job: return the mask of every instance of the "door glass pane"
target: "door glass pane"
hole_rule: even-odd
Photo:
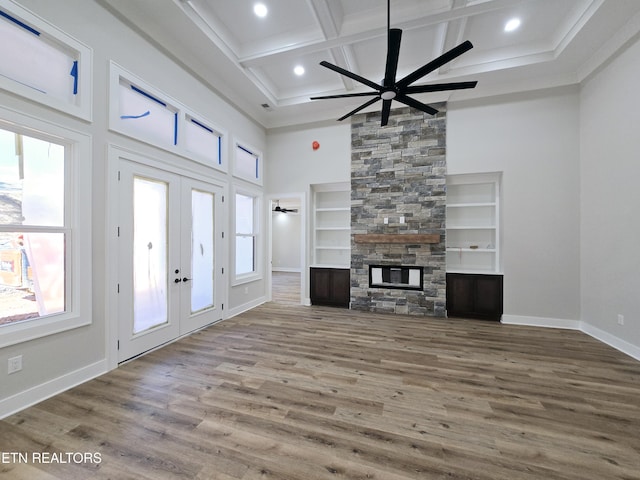
[[[168,273],[167,269],[168,235],[167,215],[168,199],[168,185],[164,182],[138,178],[134,178],[134,243],[133,247],[134,277],[134,310],[133,333],[137,333],[168,322]]]
[[[66,286],[65,267],[65,233],[2,232],[0,236],[0,313],[0,325],[36,318],[65,311]]]
[[[192,230],[191,263],[192,280],[191,287],[191,313],[213,307],[214,303],[214,197],[212,193],[192,190]]]

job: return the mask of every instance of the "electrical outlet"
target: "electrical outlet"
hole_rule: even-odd
[[[21,370],[22,370],[22,355],[17,355],[19,356],[13,357],[8,359],[8,374],[16,373],[17,372]]]
[[[624,316],[622,314],[618,314],[617,317],[617,321],[619,325],[624,325]]]

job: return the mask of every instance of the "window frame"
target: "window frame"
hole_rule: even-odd
[[[263,186],[263,174],[264,168],[262,152],[249,144],[238,140],[233,141],[233,176],[251,183],[261,186]],[[256,157],[256,168],[257,170],[255,178],[244,175],[241,172],[238,165],[238,150],[242,150]]]
[[[74,102],[66,102],[58,98],[53,97],[44,92],[22,84],[5,76],[0,76],[0,89],[28,99],[68,114],[88,121],[92,121],[93,50],[88,46],[37,16],[28,10],[8,0],[0,0],[0,9],[8,14],[18,26],[22,26],[17,21],[38,32],[40,39],[60,50],[71,54],[77,62],[76,72],[77,84],[77,92],[74,96]]]
[[[224,173],[228,172],[227,151],[228,135],[226,130],[220,127],[214,122],[187,107],[164,92],[156,88],[114,62],[110,60],[109,77],[109,130],[134,139],[188,159],[197,163]],[[139,135],[132,131],[122,127],[120,116],[120,86],[123,82],[132,86],[143,92],[152,100],[166,105],[171,111],[175,112],[176,129],[175,142],[167,143],[160,143],[145,135]],[[186,125],[195,120],[196,124],[219,137],[218,160],[206,157],[188,148],[185,137]]]
[[[0,128],[65,146],[65,223],[63,229],[66,235],[65,258],[65,312],[59,313],[0,326],[0,348],[20,343],[91,324],[92,288],[91,268],[85,267],[91,265],[91,165],[92,139],[90,135],[70,129],[2,107],[0,107]],[[42,231],[40,227],[25,226],[21,231]],[[5,226],[0,226],[3,231],[15,231],[14,225]]]
[[[262,214],[261,216],[262,194],[260,190],[242,186],[234,185],[232,189],[233,207],[233,227],[234,237],[230,245],[232,254],[231,268],[232,270],[232,286],[234,286],[259,280],[263,277],[262,270],[262,261],[263,255],[261,237]],[[254,271],[248,273],[240,274],[236,273],[236,258],[237,254],[236,247],[236,240],[239,235],[245,237],[250,236],[254,238]],[[253,230],[252,234],[242,233],[239,234],[237,230],[237,195],[241,195],[253,198]]]

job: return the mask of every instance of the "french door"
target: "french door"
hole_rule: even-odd
[[[119,174],[118,301],[118,362],[126,360],[222,318],[223,289],[221,260],[223,255],[222,244],[222,187],[210,184],[153,167],[126,160],[119,160]]]

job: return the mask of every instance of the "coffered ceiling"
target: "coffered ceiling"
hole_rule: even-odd
[[[387,0],[96,0],[150,40],[233,104],[267,128],[338,118],[363,103],[361,98],[310,101],[310,96],[365,92],[370,88],[319,65],[324,60],[377,82],[383,81],[386,55]],[[470,39],[474,48],[418,81],[415,85],[455,81],[478,80],[476,89],[414,95],[423,103],[474,98],[580,83],[640,32],[640,0],[391,0],[391,27],[403,29],[397,76],[401,78],[462,42]],[[510,32],[505,31],[505,24],[513,18],[520,19],[520,27]],[[267,15],[261,18],[253,12],[256,2],[267,7]],[[293,73],[296,66],[304,67],[303,75]],[[368,109],[381,109],[379,102]]]

